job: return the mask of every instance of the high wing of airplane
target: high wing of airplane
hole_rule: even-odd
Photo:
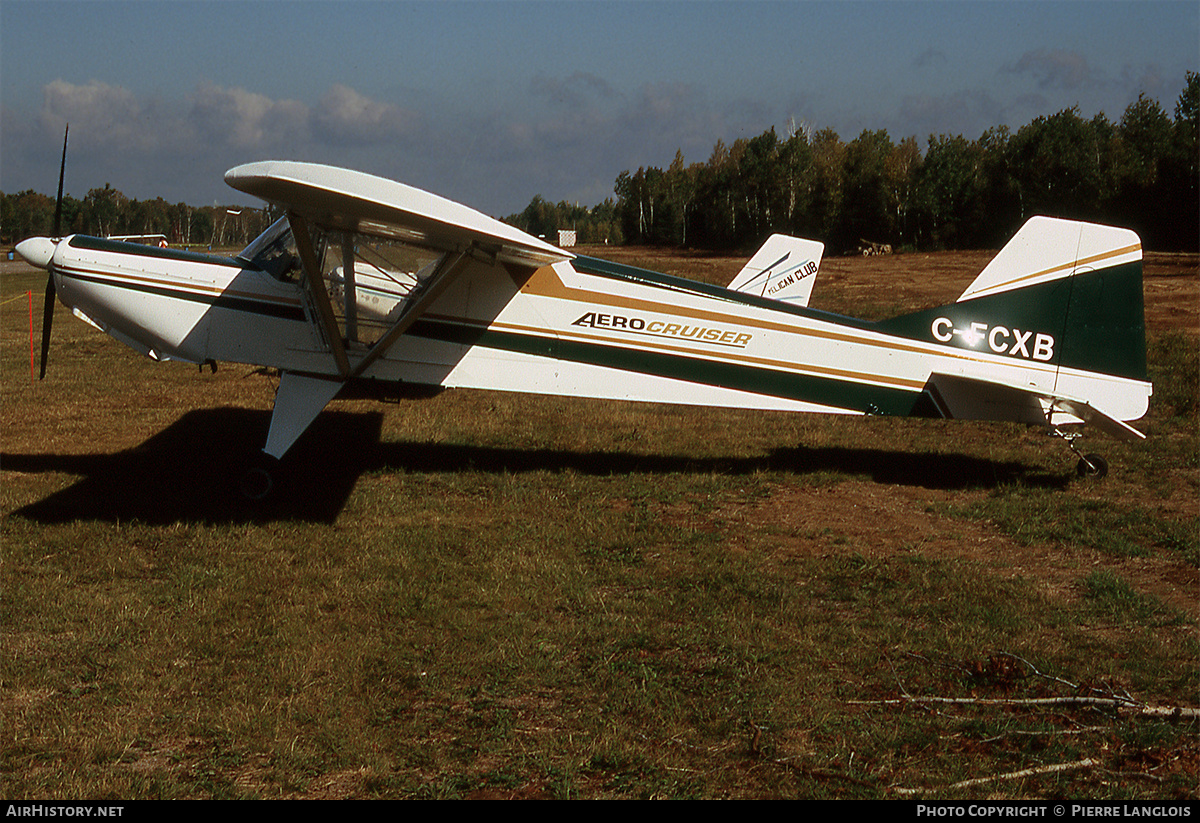
[[[264,453],[280,459],[338,392],[368,381],[787,411],[1016,421],[1048,428],[1080,455],[1080,474],[1104,474],[1107,466],[1099,455],[1081,455],[1063,424],[1088,423],[1117,438],[1142,438],[1130,424],[1148,408],[1140,239],[1129,230],[1044,217],[1029,220],[955,303],[872,323],[807,307],[823,248],[818,242],[774,235],[726,289],[569,253],[462,205],[409,186],[350,170],[297,162],[269,161],[238,166],[225,174],[226,183],[283,209],[285,215],[235,257],[219,257],[84,236],[27,239],[16,247],[24,259],[49,271],[48,302],[56,295],[77,315],[151,358],[202,363],[224,361],[276,368],[281,376]]]

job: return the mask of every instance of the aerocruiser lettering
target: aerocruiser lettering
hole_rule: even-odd
[[[647,321],[640,317],[596,312],[586,312],[570,325],[637,332],[656,336],[686,339],[742,348],[746,346],[752,338],[752,334],[730,329],[686,323],[667,322],[656,320]]]

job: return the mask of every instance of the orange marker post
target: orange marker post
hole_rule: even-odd
[[[32,291],[28,289],[29,319],[29,341],[30,361],[31,381],[34,381],[34,352],[33,329],[33,312]]]

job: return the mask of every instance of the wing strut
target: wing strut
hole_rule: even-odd
[[[322,322],[338,360],[341,377],[333,377],[283,372],[277,392],[267,441],[263,452],[280,460],[348,380],[361,376],[372,363],[386,352],[438,296],[472,257],[466,250],[454,255],[446,255],[436,271],[412,294],[397,320],[383,337],[350,369],[340,332],[332,312],[332,306],[319,276],[310,280],[315,300],[322,315]],[[289,214],[307,276],[309,271],[319,271],[309,235],[301,217]]]
[[[287,214],[301,259],[303,271],[311,294],[333,354],[339,373],[344,378],[348,377],[351,370],[340,331],[324,284],[321,276],[320,265],[316,255],[306,221],[297,213],[290,211]]]
[[[357,340],[357,291],[354,246],[351,234],[347,232],[342,234],[342,248],[344,288],[345,296],[346,336],[349,341]]]

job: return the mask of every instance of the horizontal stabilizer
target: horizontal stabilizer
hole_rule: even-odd
[[[728,286],[729,290],[775,299],[794,305],[807,306],[809,301],[824,249],[824,243],[778,234],[770,237]]]
[[[1005,420],[1049,427],[1069,423],[1086,422],[1119,440],[1145,440],[1144,435],[1126,423],[1098,409],[1088,401],[992,380],[936,373],[931,375],[925,389],[940,413],[946,418],[986,420]]]
[[[1145,435],[1125,422],[1110,416],[1092,406],[1085,401],[1065,398],[1055,398],[1055,407],[1103,431],[1116,439],[1130,441],[1145,440]]]

